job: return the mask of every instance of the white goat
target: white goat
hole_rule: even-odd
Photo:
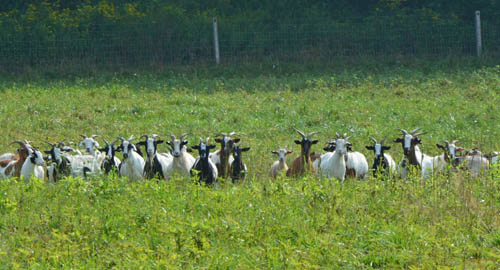
[[[195,158],[187,152],[187,148],[188,140],[183,140],[185,136],[189,135],[191,133],[184,133],[177,139],[175,135],[171,134],[171,141],[167,141],[167,143],[171,148],[171,153],[173,157],[173,161],[168,171],[169,175],[177,173],[184,177],[190,177],[190,171],[193,166],[195,162]]]
[[[359,178],[363,179],[368,172],[369,166],[368,168],[368,163],[365,156],[361,152],[352,151],[352,145],[349,143],[346,147],[347,150],[344,156],[346,165],[346,176]],[[336,151],[336,141],[332,142],[328,142],[328,146],[324,148],[325,151],[332,152]],[[317,170],[319,164],[322,158],[313,161],[313,167]],[[337,132],[337,139],[340,138]],[[343,137],[347,137],[345,133]]]
[[[122,137],[118,137],[122,142],[120,146],[117,149],[118,152],[123,152],[123,160],[119,167],[119,175],[127,177],[131,180],[139,180],[143,179],[143,174],[145,163],[139,148],[138,148],[130,141],[133,140],[133,136],[130,136],[128,140],[127,140]]]
[[[470,170],[471,174],[472,177],[476,178],[480,176],[481,172],[486,172],[489,168],[489,161],[477,148],[473,148],[475,149],[470,150],[464,158],[465,164],[465,168],[469,170]]]
[[[284,148],[280,148],[276,151],[272,150],[272,153],[278,155],[278,160],[277,160],[272,164],[271,169],[269,174],[274,180],[278,175],[285,174],[288,169],[288,167],[286,163],[286,155],[293,153],[293,151],[291,150],[287,150]]]
[[[346,158],[348,147],[352,146],[348,141],[350,137],[346,137],[346,133],[341,139],[337,132],[337,137],[335,143],[335,148],[334,152],[329,152],[322,155],[320,159],[315,161],[313,165],[317,166],[319,162],[319,173],[320,177],[325,177],[329,179],[336,178],[342,183],[344,182],[346,174]]]

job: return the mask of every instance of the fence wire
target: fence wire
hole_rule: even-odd
[[[410,56],[414,57],[425,56],[436,57],[459,56],[474,56],[476,51],[475,27],[473,18],[469,21],[446,22],[415,18],[405,21],[388,18],[377,18],[370,21],[353,20],[344,22],[301,23],[276,25],[266,25],[258,22],[241,25],[229,25],[220,20],[218,26],[221,61],[227,63],[235,63],[268,59],[294,62],[309,61],[333,61],[338,57],[360,56],[377,57]],[[78,67],[85,68],[115,66],[135,67],[147,65],[154,66],[180,65],[214,61],[213,29],[211,24],[200,24],[192,26],[175,25],[164,22],[152,24],[141,23],[96,25],[88,31],[62,31],[49,35],[41,35],[34,31],[19,34],[0,28],[0,66],[5,70],[21,69],[27,66],[35,68],[58,67]],[[500,20],[481,20],[482,29],[483,51],[488,54],[498,55],[500,51]]]

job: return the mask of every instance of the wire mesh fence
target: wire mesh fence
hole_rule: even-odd
[[[372,57],[419,56],[441,57],[452,56],[471,56],[476,54],[476,41],[474,20],[472,15],[470,21],[441,21],[424,18],[410,18],[378,17],[362,20],[307,22],[298,22],[293,24],[267,25],[261,22],[247,23],[243,25],[230,25],[219,19],[218,29],[221,59],[221,63],[236,63],[269,59],[278,59],[282,61],[334,61],[337,57],[362,56]],[[163,66],[191,64],[214,61],[213,29],[211,23],[184,25],[176,25],[166,21],[156,23],[96,24],[84,31],[53,31],[50,35],[42,34],[35,30],[21,33],[0,28],[0,64],[4,70],[14,70],[29,66],[34,68],[59,67],[65,69],[69,67],[90,68],[94,67],[159,65]],[[491,55],[497,55],[500,51],[500,20],[481,20],[482,28],[483,51]]]

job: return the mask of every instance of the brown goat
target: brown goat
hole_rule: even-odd
[[[6,176],[20,177],[21,171],[21,169],[25,161],[28,156],[28,147],[30,147],[28,142],[26,141],[15,141],[11,143],[18,143],[21,147],[17,149],[17,154],[15,155],[10,159],[8,159],[0,161],[0,167],[3,171],[3,174]]]
[[[295,140],[295,143],[301,145],[301,153],[298,157],[294,159],[289,169],[287,170],[286,175],[288,177],[295,177],[302,176],[306,171],[310,172],[314,171],[310,154],[310,150],[312,145],[318,143],[318,140],[311,140],[311,136],[320,132],[311,132],[306,136],[304,132],[294,128],[298,134],[299,133],[302,137],[302,140]]]

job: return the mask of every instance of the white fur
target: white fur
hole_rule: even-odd
[[[346,168],[350,169],[354,169],[355,171],[356,178],[364,178],[368,171],[369,166],[365,156],[362,153],[358,152],[347,152],[347,159]]]
[[[336,148],[334,152],[329,152],[322,155],[320,159],[321,159],[319,166],[319,173],[320,177],[325,177],[329,179],[335,178],[339,180],[342,184],[345,179],[346,167],[345,156],[347,153],[347,147],[345,139],[336,139]],[[316,163],[316,167],[318,164],[318,162],[313,162],[313,167]]]
[[[187,152],[187,148],[184,144],[181,148],[181,141],[178,139],[174,139],[176,140],[171,141],[172,149],[171,158],[172,156],[172,161],[168,171],[169,176],[176,173],[184,177],[190,177],[190,171],[193,166],[195,162],[195,158],[191,154]]]
[[[33,150],[30,148],[28,148],[28,156],[23,164],[21,168],[20,177],[25,180],[23,181],[28,181],[30,180],[32,176],[36,178],[43,179],[44,177],[44,168],[42,167],[45,164],[41,152],[37,150]],[[32,157],[35,157],[35,161],[34,163],[31,161]]]
[[[288,165],[287,167],[286,160],[287,150],[285,149],[280,149],[276,152],[278,156],[278,160],[273,163],[270,170],[269,174],[272,178],[276,178],[278,175],[283,174],[288,170]]]
[[[0,156],[0,161],[5,160],[9,160],[7,159],[12,160],[14,158],[15,154],[9,153],[7,153]]]

